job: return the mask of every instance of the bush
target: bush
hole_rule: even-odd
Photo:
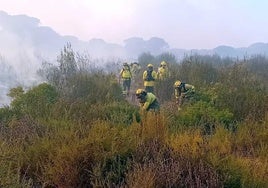
[[[42,83],[44,84],[41,84],[18,96],[11,102],[11,109],[14,109],[15,112],[19,114],[25,114],[30,115],[35,118],[40,117],[45,117],[49,115],[51,106],[56,102],[58,98],[58,94],[55,88],[55,87],[52,86],[46,83]]]
[[[225,127],[230,129],[234,128],[229,126],[232,126],[233,119],[233,115],[227,110],[219,110],[207,102],[199,101],[197,102],[190,106],[185,107],[185,109],[179,113],[177,121],[179,125],[182,125],[187,127],[196,126],[203,129],[203,130],[205,134],[212,134],[217,124],[221,124],[225,126]]]
[[[225,69],[221,75],[221,82],[215,85],[217,98],[215,104],[219,108],[227,108],[233,113],[236,120],[240,121],[247,118],[250,118],[256,121],[263,120],[267,109],[268,100],[267,102],[267,93],[265,89],[260,82],[256,80],[252,74],[248,72],[243,64],[237,64],[229,68]]]
[[[158,94],[162,102],[160,113],[149,113],[139,114],[137,107],[122,99],[120,87],[115,79],[115,75],[106,73],[100,70],[80,69],[73,52],[69,47],[61,53],[60,67],[55,67],[55,74],[63,73],[54,79],[53,86],[45,83],[32,88],[26,92],[20,87],[14,88],[10,91],[10,95],[13,99],[11,105],[0,109],[0,187],[264,187],[268,187],[267,138],[267,91],[264,84],[260,82],[265,76],[263,70],[251,68],[247,70],[248,64],[236,64],[230,59],[223,60],[216,56],[185,59],[181,65],[175,63],[172,55],[164,54],[156,57],[146,54],[140,58],[146,66],[149,60],[156,65],[160,59],[169,60],[175,75],[157,86],[163,91]],[[171,103],[173,81],[180,76],[195,85],[197,89],[194,100],[184,103],[181,111],[177,111],[175,103]],[[252,75],[253,72],[260,72],[260,76]],[[261,63],[262,69],[266,65]]]

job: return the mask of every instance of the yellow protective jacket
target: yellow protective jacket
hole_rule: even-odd
[[[153,80],[148,80],[147,77],[148,79],[147,74],[147,69],[146,72],[145,70],[143,74],[144,86],[154,86],[155,85],[155,81],[157,78],[157,73],[154,71],[152,71],[152,74],[151,72]]]
[[[162,80],[167,78],[171,75],[169,75],[169,71],[167,67],[165,68],[163,67],[159,67],[158,69],[157,76],[159,80]]]
[[[149,108],[152,103],[156,101],[154,100],[158,100],[157,99],[155,95],[151,93],[147,93],[147,95],[145,97],[145,102],[140,104],[142,108],[142,110],[146,111],[151,110]]]
[[[120,72],[121,78],[124,79],[130,79],[132,76],[130,69],[122,69]]]

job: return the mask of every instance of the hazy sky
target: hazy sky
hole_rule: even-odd
[[[165,39],[172,48],[197,49],[205,48],[206,49],[217,47],[219,45],[229,45],[235,47],[246,47],[255,42],[268,42],[268,0],[7,0],[0,0],[0,9],[11,15],[23,14],[40,19],[41,25],[50,27],[61,35],[73,35],[82,40],[89,40],[93,38],[101,38],[108,42],[123,44],[123,40],[132,37],[141,37],[146,40],[152,37],[159,37]]]

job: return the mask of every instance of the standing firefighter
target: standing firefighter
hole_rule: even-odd
[[[155,95],[152,93],[146,92],[146,91],[142,89],[138,89],[136,92],[136,96],[140,104],[140,106],[142,111],[149,111],[158,112],[160,108],[160,106]]]
[[[138,74],[141,68],[140,64],[138,62],[134,62],[130,64],[131,74],[132,72],[132,77],[136,77]]]
[[[145,89],[146,92],[154,93],[154,89],[155,81],[157,78],[157,73],[153,70],[153,66],[152,64],[148,64],[147,66],[147,70],[145,72],[144,70],[143,77]]]
[[[129,65],[126,63],[124,63],[123,66],[122,70],[120,72],[120,76],[122,81],[123,89],[123,94],[124,96],[129,95],[131,83],[131,77],[132,77]]]
[[[130,68],[132,76],[132,83],[136,84],[134,85],[137,86],[138,84],[138,80],[137,78],[140,72],[141,67],[139,63],[138,62],[134,62],[130,64]]]
[[[184,83],[179,80],[177,80],[174,84],[174,92],[176,100],[176,104],[177,103],[179,107],[178,106],[178,110],[181,110],[181,107],[184,102],[184,100],[189,98],[192,97],[195,91],[195,87],[192,85]]]
[[[163,80],[167,79],[170,75],[167,64],[165,61],[163,61],[160,63],[160,67],[158,69],[157,76],[159,80]]]

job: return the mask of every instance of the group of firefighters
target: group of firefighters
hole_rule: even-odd
[[[155,71],[152,64],[147,64],[147,70],[144,71],[142,76],[144,84],[144,89],[136,89],[136,96],[140,104],[141,109],[144,111],[155,111],[155,112],[159,111],[160,107],[158,100],[154,93],[154,88],[156,80],[164,80],[170,77],[170,72],[167,63],[164,61],[162,61],[159,66],[157,71]],[[123,96],[128,96],[130,92],[131,81],[136,79],[137,73],[140,69],[140,65],[136,62],[130,64],[126,63],[123,63],[123,67],[120,72],[120,77],[122,81],[123,91]],[[178,104],[178,110],[181,110],[181,107],[185,98],[192,95],[195,91],[195,86],[179,81],[181,80],[176,80],[174,84],[174,95],[176,99],[176,104]]]

